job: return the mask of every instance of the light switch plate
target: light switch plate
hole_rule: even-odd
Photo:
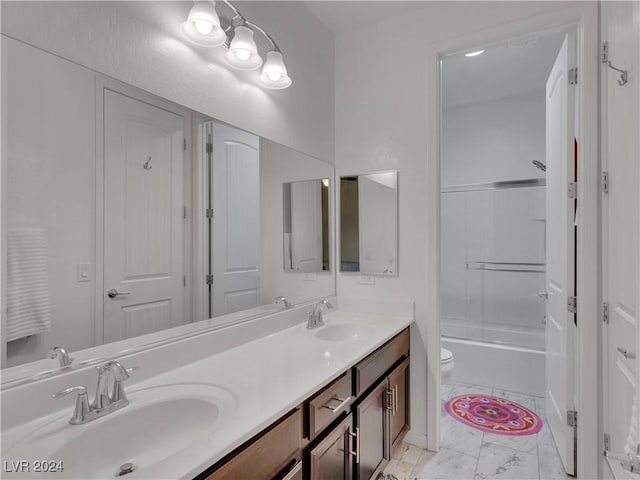
[[[375,284],[375,277],[371,275],[369,275],[365,276],[361,275],[358,280],[358,284],[367,285],[371,285]]]
[[[90,263],[77,263],[77,283],[87,282],[91,282],[91,267]]]

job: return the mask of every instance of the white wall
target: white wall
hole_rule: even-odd
[[[236,2],[242,13],[268,31],[281,47],[293,85],[281,91],[266,90],[258,85],[256,72],[239,72],[226,67],[221,56],[224,48],[209,50],[191,46],[183,36],[181,27],[192,5],[190,1],[102,2],[9,2],[2,1],[2,33],[33,45],[212,117],[333,163],[334,132],[333,39],[303,2]],[[224,6],[219,6],[221,12],[228,12]]]
[[[437,2],[410,14],[342,32],[336,36],[335,55],[336,93],[336,167],[338,175],[394,169],[399,170],[399,276],[395,278],[377,277],[375,285],[359,285],[357,277],[338,274],[338,294],[364,298],[398,298],[416,302],[416,323],[412,330],[412,411],[410,441],[427,444],[427,378],[429,374],[429,388],[435,390],[435,377],[438,373],[438,365],[432,365],[427,369],[425,342],[438,319],[426,317],[426,272],[437,267],[427,264],[427,221],[436,222],[426,216],[428,145],[427,139],[428,117],[427,80],[430,66],[426,52],[429,44],[568,6],[572,2],[476,2]],[[437,419],[440,407],[431,395],[430,416]],[[430,426],[429,430],[434,433],[436,427]]]
[[[283,183],[288,182],[329,178],[330,182],[329,204],[330,218],[334,218],[334,170],[333,166],[304,154],[267,140],[260,140],[260,180],[262,255],[261,277],[268,280],[261,283],[262,303],[271,303],[276,296],[283,295],[293,304],[335,294],[334,271],[311,274],[284,270],[283,231],[284,224],[283,213]],[[334,248],[333,222],[330,222],[330,251],[333,256]],[[334,269],[334,262],[329,263]]]
[[[442,130],[442,163],[441,178],[442,186],[460,185],[520,179],[543,178],[545,174],[532,165],[531,160],[538,160],[545,164],[545,97],[544,84],[540,91],[485,102],[447,108],[443,109]],[[446,71],[446,58],[443,67]]]

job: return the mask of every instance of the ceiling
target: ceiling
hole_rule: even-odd
[[[471,49],[467,52],[445,57],[443,61],[442,83],[443,87],[442,103],[444,108],[493,100],[531,92],[544,90],[546,82],[564,37],[564,31],[486,47],[483,54],[473,57],[467,57],[463,54],[479,49]]]
[[[385,21],[392,17],[409,13],[429,7],[429,2],[423,1],[389,1],[383,0],[375,1],[350,1],[330,0],[328,1],[306,1],[307,5],[324,26],[335,34],[348,29],[368,24]]]

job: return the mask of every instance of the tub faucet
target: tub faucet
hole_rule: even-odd
[[[324,324],[323,316],[322,311],[323,307],[328,309],[333,307],[330,302],[325,299],[323,299],[316,304],[312,312],[308,312],[308,318],[307,329],[314,329],[323,326]]]
[[[73,358],[69,357],[65,349],[61,347],[56,346],[49,350],[47,354],[47,358],[52,359],[58,358],[60,367],[63,368],[72,364]]]
[[[276,304],[282,302],[284,306],[284,309],[288,309],[292,308],[292,304],[283,296],[279,296],[275,298],[273,303]]]

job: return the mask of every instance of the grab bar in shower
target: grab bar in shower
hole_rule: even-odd
[[[466,262],[466,268],[470,270],[477,270],[488,271],[503,272],[526,273],[544,273],[546,264],[542,263],[514,262],[493,262],[488,261],[484,262]]]

